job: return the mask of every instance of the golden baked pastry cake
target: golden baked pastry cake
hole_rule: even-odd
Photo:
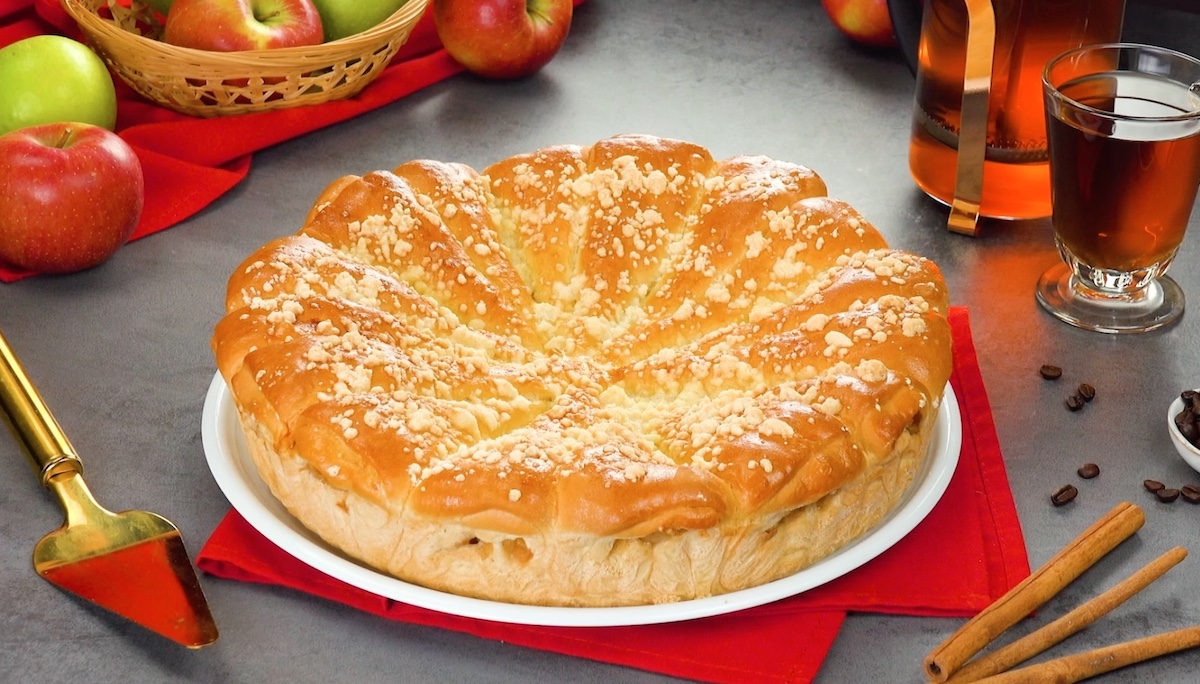
[[[479,173],[461,164],[421,161],[332,183],[316,200],[300,233],[271,242],[246,260],[228,281],[227,314],[215,329],[212,347],[243,424],[251,456],[272,492],[298,520],[350,557],[409,582],[472,597],[537,605],[612,606],[680,601],[748,588],[794,573],[857,538],[894,508],[920,467],[951,368],[946,289],[937,266],[919,256],[889,249],[881,235],[846,203],[827,197],[824,182],[809,168],[755,155],[716,161],[704,147],[682,141],[629,135],[580,146],[555,146],[506,159]]]

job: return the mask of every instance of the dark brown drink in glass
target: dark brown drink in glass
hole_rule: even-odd
[[[1129,43],[1086,46],[1069,51],[1049,61],[1043,76],[1052,186],[1054,239],[1061,259],[1038,279],[1036,298],[1046,311],[1077,327],[1108,333],[1134,333],[1157,329],[1180,319],[1186,298],[1180,286],[1166,274],[1183,239],[1200,185],[1200,60],[1169,49]]]
[[[1148,269],[1163,272],[1182,241],[1200,184],[1200,121],[1152,130],[1116,120],[1094,116],[1086,110],[1064,110],[1048,120],[1048,133],[1059,163],[1051,170],[1055,231],[1062,248],[1090,267],[1130,272]],[[1109,72],[1084,77],[1059,86],[1060,93],[1085,107],[1126,116],[1169,117],[1182,115],[1200,109],[1200,95],[1173,81],[1139,73]]]

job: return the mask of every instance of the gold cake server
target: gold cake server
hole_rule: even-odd
[[[12,432],[39,472],[42,483],[57,497],[65,512],[65,525],[38,541],[33,554],[34,570],[54,585],[190,648],[198,648],[216,642],[218,631],[176,526],[162,517],[146,511],[111,512],[98,505],[84,481],[80,459],[24,371],[4,337],[0,334],[0,411],[8,420]]]

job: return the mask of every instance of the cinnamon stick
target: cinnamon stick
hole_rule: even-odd
[[[1052,622],[1037,630],[988,655],[968,663],[947,680],[946,684],[966,684],[1000,673],[1039,654],[1086,627],[1118,606],[1159,578],[1187,556],[1187,551],[1181,547],[1175,547],[1121,582]]]
[[[1144,512],[1137,506],[1124,501],[1093,524],[1036,571],[965,624],[927,656],[924,662],[925,673],[935,682],[944,682],[968,660],[1005,630],[1042,605],[1142,526],[1145,520]]]
[[[1058,684],[1071,684],[1142,661],[1183,650],[1200,646],[1200,624],[1192,627],[1159,634],[1056,659],[1014,670],[980,680],[977,684],[1043,684],[1047,682]]]

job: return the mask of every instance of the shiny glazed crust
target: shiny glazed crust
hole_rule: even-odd
[[[646,136],[617,136],[587,147],[559,146],[509,158],[478,173],[463,165],[424,161],[334,182],[318,197],[300,233],[274,241],[247,259],[230,278],[225,315],[212,338],[218,366],[231,389],[255,463],[271,490],[299,520],[344,553],[409,582],[468,596],[539,605],[610,606],[676,601],[739,590],[786,576],[828,555],[863,533],[893,508],[921,466],[951,365],[946,291],[939,270],[925,258],[889,249],[881,235],[847,204],[828,197],[822,179],[805,167],[750,155],[717,161],[700,145]]]

